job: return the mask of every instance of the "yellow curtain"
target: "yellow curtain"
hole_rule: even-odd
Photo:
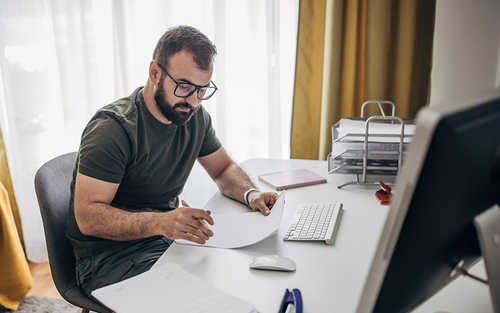
[[[361,113],[361,104],[368,100],[389,100],[396,104],[396,115],[403,117],[414,117],[417,111],[428,103],[434,24],[435,0],[301,0],[299,11],[297,59],[291,135],[291,158],[312,159],[325,159],[331,149],[331,127],[338,119],[346,117],[359,117]],[[365,111],[365,115],[379,114],[377,109]]]
[[[3,185],[6,190],[7,191],[14,220],[21,242],[24,248],[24,241],[21,222],[20,216],[14,192],[7,160],[2,133],[0,132],[0,181]]]
[[[33,283],[28,263],[19,238],[14,220],[8,193],[0,181],[0,278],[0,308],[4,307],[11,310],[17,310],[20,303],[32,287]]]
[[[17,310],[20,303],[32,287],[33,283],[28,262],[25,254],[20,216],[16,203],[2,135],[0,131],[0,278],[0,306],[12,310]]]

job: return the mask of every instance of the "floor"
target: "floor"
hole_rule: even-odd
[[[62,298],[55,287],[51,275],[50,267],[48,262],[40,263],[28,262],[33,279],[33,286],[27,295],[37,296],[57,298]]]

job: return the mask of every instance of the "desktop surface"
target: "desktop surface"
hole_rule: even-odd
[[[285,205],[282,220],[277,233],[254,245],[236,249],[225,249],[173,244],[156,263],[155,267],[170,262],[176,263],[186,270],[222,290],[251,303],[262,313],[277,312],[286,289],[299,288],[302,294],[304,305],[304,312],[354,312],[356,308],[389,208],[378,203],[374,195],[378,185],[360,186],[349,186],[338,190],[337,186],[354,177],[335,174],[327,175],[327,161],[262,159],[250,159],[241,164],[263,191],[273,191],[270,187],[257,181],[258,175],[272,172],[306,168],[327,178],[328,183],[291,189],[286,190]],[[330,246],[320,242],[296,242],[282,241],[288,226],[299,204],[304,203],[330,203],[341,202],[344,209],[334,243]],[[280,272],[249,269],[248,262],[257,255],[275,254],[290,258],[296,263],[296,272]],[[223,196],[218,191],[204,207],[215,213],[244,213],[250,211],[246,206]]]

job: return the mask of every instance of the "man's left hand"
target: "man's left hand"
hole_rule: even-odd
[[[254,211],[260,211],[263,215],[268,216],[271,210],[278,198],[278,194],[274,192],[265,192],[255,191],[248,194],[248,201],[250,208]]]

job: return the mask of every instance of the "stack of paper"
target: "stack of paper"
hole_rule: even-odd
[[[240,299],[223,292],[173,263],[168,263],[162,266],[126,280],[93,291],[92,295],[102,303],[116,313],[159,312],[222,313],[250,313],[257,312],[255,306]]]
[[[369,124],[368,133],[371,137],[370,142],[391,143],[399,143],[400,138],[395,135],[401,135],[402,125],[398,123],[391,124],[374,121]],[[345,139],[352,141],[364,141],[364,137],[366,130],[366,121],[343,118],[334,127],[334,139],[340,139],[348,135],[350,136]],[[411,142],[411,136],[415,133],[416,125],[406,123],[404,126],[404,142],[407,143]]]
[[[367,122],[363,120],[342,119],[332,127],[332,136],[333,138],[330,165],[334,172],[344,174],[359,174],[363,173],[364,165],[364,159],[366,154],[366,166],[367,174],[385,175],[396,175],[400,166],[399,161],[399,154],[401,143],[401,135],[403,136],[402,155],[402,160],[410,144],[415,130],[415,125],[410,123],[401,124],[395,123],[370,122],[366,131]]]

